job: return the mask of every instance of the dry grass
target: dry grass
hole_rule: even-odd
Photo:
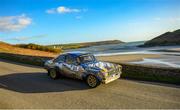
[[[49,52],[47,52],[36,50],[27,49],[16,47],[12,45],[0,42],[0,52],[6,53],[10,53],[24,55],[38,56],[49,57],[53,57],[57,55],[57,54]]]

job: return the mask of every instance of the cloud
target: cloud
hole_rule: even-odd
[[[70,8],[63,6],[59,6],[59,7],[46,10],[46,13],[51,14],[61,14],[70,13],[74,13],[85,12],[88,10],[86,9],[82,9]]]
[[[75,18],[79,20],[83,18],[82,16],[76,16]]]
[[[155,17],[154,20],[159,22],[163,22],[174,23],[180,22],[180,17],[168,17],[164,18],[166,17],[163,18],[159,17]]]
[[[32,39],[46,37],[48,35],[44,34],[41,34],[43,35],[32,36],[28,37],[28,36],[14,37],[14,38],[5,39],[5,40],[9,40],[20,41],[24,41]]]
[[[19,31],[23,29],[32,23],[32,22],[31,18],[27,17],[26,15],[22,14],[23,15],[15,16],[6,16],[0,17],[0,32],[8,32],[15,31]]]
[[[73,12],[77,13],[81,11],[82,10],[77,9],[73,9],[61,6],[57,8],[57,12],[60,13],[75,13]]]
[[[156,21],[160,21],[162,19],[159,17],[155,17],[154,20]]]
[[[51,14],[52,14],[56,13],[56,9],[53,8],[53,9],[46,10],[46,13]]]

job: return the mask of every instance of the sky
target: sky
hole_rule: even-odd
[[[180,0],[0,0],[0,40],[6,42],[14,44],[25,43],[34,43],[46,45],[47,44],[62,44],[69,43],[86,42],[108,40],[120,40],[126,42],[140,41],[149,40],[165,32],[180,29]]]

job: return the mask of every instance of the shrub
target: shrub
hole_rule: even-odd
[[[29,44],[25,44],[15,45],[22,48],[30,49],[43,51],[57,53],[61,53],[62,51],[62,49],[58,48],[59,49],[55,48],[57,49],[51,47],[39,45],[31,43]]]

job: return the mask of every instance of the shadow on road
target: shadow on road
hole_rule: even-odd
[[[0,76],[0,88],[6,89],[18,92],[25,93],[39,93],[56,92],[62,92],[67,91],[80,90],[89,89],[89,88],[86,84],[86,83],[80,80],[76,80],[67,78],[64,78],[64,77],[57,80],[53,80],[49,78],[46,74],[47,73],[12,73],[14,74],[3,75],[5,76]]]

